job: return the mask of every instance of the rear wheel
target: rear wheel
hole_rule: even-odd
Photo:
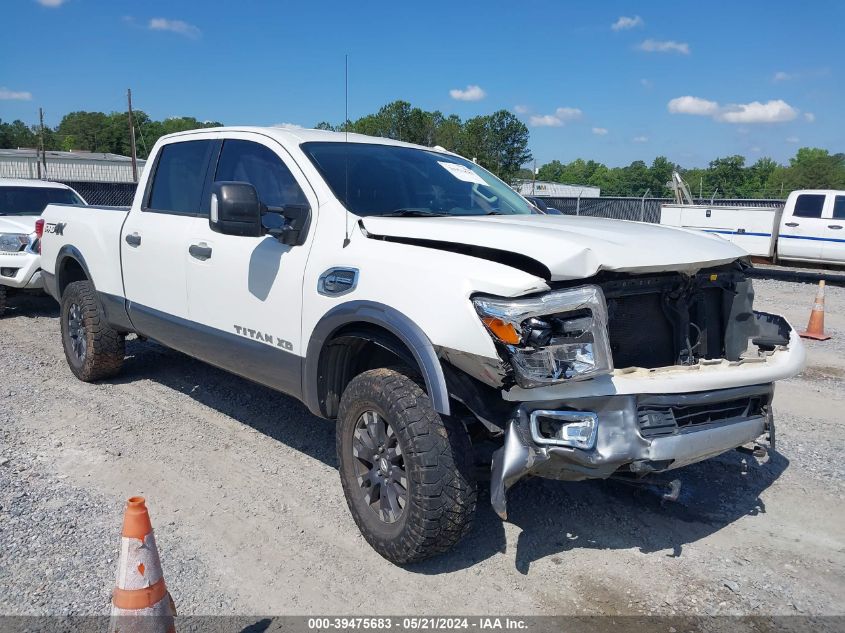
[[[88,281],[80,281],[69,284],[62,295],[60,320],[63,345],[66,359],[73,373],[81,380],[89,382],[113,376],[120,371],[125,355],[125,337],[110,327],[106,320],[92,284]]]
[[[337,444],[341,479],[348,506],[364,538],[383,557],[397,564],[416,562],[448,550],[470,531],[476,504],[476,486],[473,477],[472,449],[468,434],[460,422],[435,413],[427,395],[407,373],[391,369],[375,369],[361,374],[351,381],[342,396],[338,417]]]

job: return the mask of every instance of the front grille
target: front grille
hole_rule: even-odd
[[[672,327],[663,310],[661,294],[655,292],[608,298],[608,328],[614,367],[620,369],[631,367],[654,368],[674,365],[676,358]]]
[[[680,431],[708,425],[719,424],[762,416],[768,403],[768,396],[752,396],[714,403],[685,405],[657,406],[651,405],[638,407],[638,419],[640,434],[645,438],[649,438],[670,435]]]

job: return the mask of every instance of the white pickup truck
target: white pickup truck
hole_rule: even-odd
[[[845,266],[845,191],[829,190],[797,190],[790,193],[783,207],[757,206],[727,206],[700,204],[665,204],[661,206],[660,224],[695,229],[715,234],[741,247],[750,255],[769,259]]]
[[[157,142],[130,209],[50,205],[44,213],[43,265],[46,288],[61,304],[61,337],[69,367],[84,382],[116,375],[124,358],[124,336],[135,333],[302,400],[315,415],[336,420],[340,477],[351,513],[367,541],[388,560],[406,564],[447,550],[469,530],[476,503],[476,448],[493,443],[497,448],[487,462],[493,507],[506,517],[505,491],[526,474],[564,480],[618,477],[639,478],[687,465],[773,435],[772,383],[801,371],[805,353],[797,334],[782,317],[754,312],[743,250],[717,237],[686,230],[630,222],[540,215],[521,197],[483,168],[450,152],[383,139],[313,130],[222,128],[169,135]]]
[[[42,286],[40,267],[38,220],[45,207],[50,203],[84,204],[84,200],[71,188],[63,184],[48,181],[0,178],[0,316],[4,315],[8,293],[20,290],[40,290]]]

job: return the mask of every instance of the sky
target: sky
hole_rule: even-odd
[[[325,2],[186,0],[3,0],[3,36],[0,40],[0,119],[37,122],[39,106],[44,108],[46,124],[56,125],[65,113],[76,110],[113,111],[125,109],[126,88],[132,87],[134,105],[156,119],[184,115],[228,124],[313,126],[320,121],[344,121],[344,56],[349,55],[349,117],[354,120],[395,99],[466,118],[507,108],[529,126],[531,149],[539,165],[552,160],[592,159],[614,166],[663,155],[686,167],[704,166],[718,156],[743,154],[750,163],[765,155],[784,163],[802,146],[844,151],[845,57],[842,44],[845,3],[839,0],[711,2],[568,2],[549,0],[466,2],[460,0]]]

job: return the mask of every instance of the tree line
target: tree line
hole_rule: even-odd
[[[668,186],[673,170],[677,170],[688,185],[693,196],[699,198],[783,198],[794,189],[845,189],[845,153],[830,154],[828,150],[817,148],[800,148],[785,166],[770,158],[764,157],[749,165],[741,154],[710,160],[708,167],[685,169],[660,155],[649,165],[642,161],[635,161],[625,167],[609,167],[597,161],[578,159],[566,164],[556,160],[542,166],[537,173],[538,180],[600,187],[603,196],[645,196],[659,197],[672,196]],[[530,179],[534,176],[530,170],[522,170],[521,177]]]
[[[73,151],[71,150],[111,153],[127,156],[131,154],[128,117],[127,112],[114,112],[110,113],[78,111],[66,114],[56,127],[45,126],[43,132],[45,150]],[[158,138],[166,134],[200,128],[221,126],[221,122],[199,121],[192,117],[175,117],[158,121],[151,119],[144,111],[132,111],[136,133],[137,154],[139,158],[146,158]],[[40,148],[41,127],[18,120],[7,123],[0,120],[0,148]]]
[[[428,146],[438,145],[473,159],[509,182],[532,157],[528,147],[529,133],[527,127],[510,112],[503,110],[463,121],[456,115],[445,116],[441,111],[425,111],[405,101],[395,101],[370,114],[353,121],[335,124],[324,121],[314,125],[319,129],[354,132],[390,138]],[[44,128],[44,147],[48,150],[77,150],[130,155],[128,114],[124,112],[101,113],[80,111],[66,114],[57,126]],[[159,121],[153,120],[144,111],[134,111],[138,157],[146,158],[158,138],[165,134],[199,128],[221,126],[221,122],[202,122],[192,117],[169,118]],[[17,120],[7,124],[0,119],[0,148],[39,147],[40,127]]]
[[[706,168],[685,169],[660,155],[649,164],[639,160],[622,167],[609,167],[596,161],[580,159],[567,163],[554,160],[541,166],[536,175],[537,180],[596,186],[607,196],[670,196],[667,186],[673,170],[679,170],[695,197],[783,198],[790,190],[802,188],[845,188],[845,153],[832,154],[820,148],[800,148],[786,166],[768,158],[761,158],[747,166],[744,156],[736,155],[714,159]],[[384,106],[375,113],[340,123],[318,122],[315,128],[379,136],[429,146],[439,146],[476,161],[506,181],[534,178],[534,172],[525,166],[533,159],[529,147],[529,129],[515,116],[506,109],[464,120],[458,116],[423,110],[399,99]],[[66,114],[57,126],[43,128],[44,148],[50,150],[107,152],[130,155],[128,116],[125,112],[108,113],[79,111]],[[169,133],[223,125],[215,121],[199,121],[192,116],[153,120],[144,111],[134,111],[138,157],[146,158],[158,138]],[[41,128],[17,120],[10,122],[0,121],[0,148],[39,147]]]

